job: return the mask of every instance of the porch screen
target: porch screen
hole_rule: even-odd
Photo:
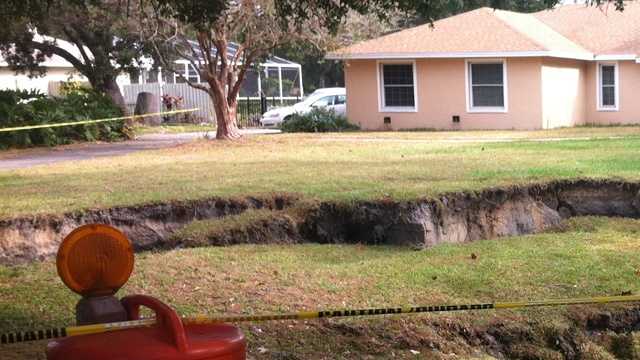
[[[504,107],[504,84],[503,63],[470,63],[471,91],[471,101],[472,107],[485,107],[500,108]]]
[[[601,107],[616,107],[616,97],[615,90],[616,92],[615,75],[615,65],[600,65],[601,92]]]
[[[382,64],[382,72],[383,101],[384,107],[415,108],[413,73],[413,64]]]

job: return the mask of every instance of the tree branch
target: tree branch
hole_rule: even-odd
[[[91,66],[91,60],[85,50],[84,47],[83,43],[80,42],[65,25],[62,30],[72,43],[79,49],[80,53],[84,60],[84,62],[87,66]]]
[[[174,74],[178,75],[178,79],[179,78],[183,80],[190,86],[197,89],[207,92],[210,90],[205,86],[192,82],[181,73],[175,70],[173,63],[169,63],[159,48],[156,41],[152,41],[151,43],[157,56],[161,63],[163,68],[166,69]]]
[[[46,43],[43,43],[31,40],[29,43],[30,46],[37,50],[54,54],[59,56],[73,65],[77,69],[86,76],[89,77],[88,73],[90,68],[86,67],[80,60],[66,50],[54,45]]]

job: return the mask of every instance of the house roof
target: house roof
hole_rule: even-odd
[[[452,57],[527,56],[546,56],[585,59],[593,59],[594,55],[609,54],[640,54],[640,5],[629,3],[624,13],[616,12],[614,8],[608,9],[577,5],[565,6],[533,14],[526,14],[488,8],[481,8],[437,21],[433,23],[415,27],[343,48],[329,54],[327,58],[340,59],[362,59]]]
[[[539,12],[533,15],[559,33],[597,55],[618,54],[640,55],[640,4],[636,1],[626,2],[624,11],[617,11],[613,5],[599,7],[579,5],[568,5],[545,11]]]

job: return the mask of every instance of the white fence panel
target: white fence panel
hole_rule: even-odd
[[[207,93],[201,90],[195,89],[184,83],[170,84],[148,83],[146,84],[134,84],[123,86],[124,97],[126,103],[131,109],[135,108],[137,97],[140,92],[149,92],[154,94],[160,98],[162,95],[170,95],[176,97],[182,97],[183,101],[182,108],[187,109],[196,108],[200,109],[194,113],[195,116],[202,119],[202,121],[213,122],[215,119],[215,111]]]
[[[195,113],[197,116],[207,120],[213,122],[215,118],[215,110],[208,94],[201,90],[193,88],[187,84],[181,83],[177,84],[165,84],[163,87],[164,94],[166,94],[183,98],[183,108],[196,108],[200,109]],[[200,84],[207,86],[206,84]]]

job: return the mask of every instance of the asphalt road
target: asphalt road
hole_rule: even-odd
[[[18,169],[67,161],[76,161],[94,158],[119,156],[139,151],[167,148],[175,146],[198,139],[205,135],[201,132],[193,133],[167,134],[149,134],[140,136],[135,140],[113,143],[95,143],[77,144],[70,146],[63,146],[55,148],[42,148],[11,152],[6,155],[0,154],[0,171]],[[257,129],[246,129],[240,131],[245,135],[270,134],[279,132],[279,130]]]

